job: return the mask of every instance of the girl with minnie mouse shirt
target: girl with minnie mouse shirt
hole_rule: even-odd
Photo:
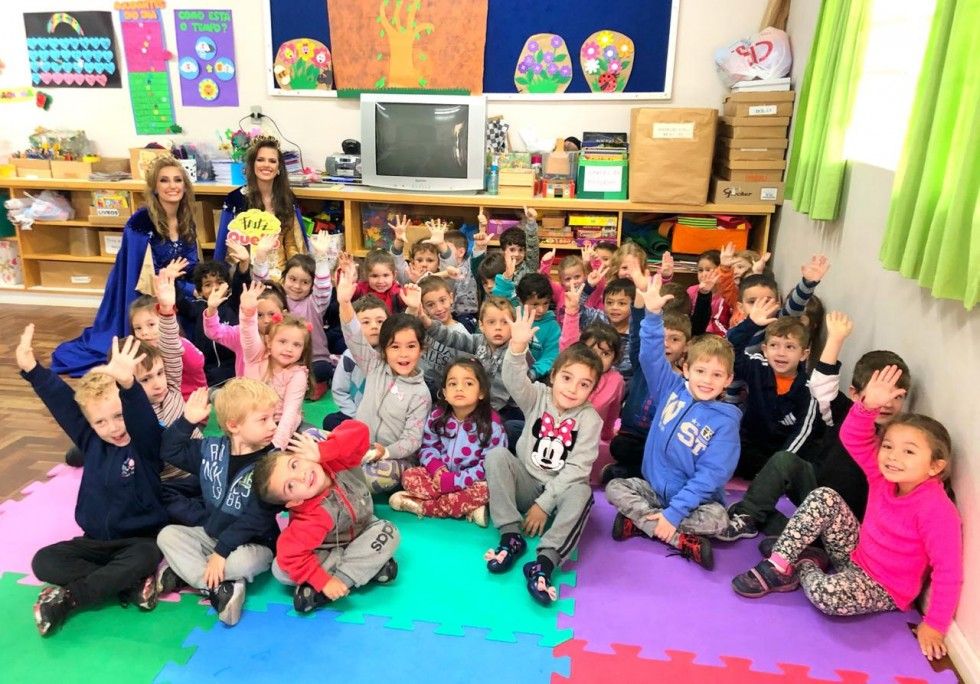
[[[489,450],[485,458],[490,515],[501,536],[497,549],[488,550],[484,556],[489,572],[500,573],[508,571],[527,548],[524,536],[542,536],[537,549],[537,558],[523,566],[529,594],[542,604],[549,605],[557,598],[557,590],[551,583],[551,574],[575,549],[586,523],[593,501],[589,475],[597,454],[602,421],[588,399],[602,373],[602,363],[593,351],[582,343],[573,344],[560,353],[551,370],[552,387],[530,380],[526,356],[528,345],[535,332],[533,312],[524,307],[512,325],[509,350],[503,361],[502,381],[527,419],[513,453],[502,446]],[[552,526],[544,532],[550,517]]]

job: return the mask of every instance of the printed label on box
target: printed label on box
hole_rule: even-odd
[[[775,115],[777,112],[777,105],[756,105],[748,107],[748,112],[749,116]]]
[[[694,122],[686,123],[653,123],[652,136],[655,139],[694,139]]]
[[[75,285],[90,284],[92,281],[91,277],[86,275],[74,275],[70,277],[70,282]]]
[[[622,190],[624,166],[586,166],[584,169],[583,186],[582,191],[589,192],[617,192]]]
[[[775,201],[778,197],[778,188],[772,187],[761,187],[760,190],[760,199],[766,201]]]
[[[122,236],[104,236],[104,244],[106,255],[116,255],[120,251],[122,242]]]
[[[114,207],[96,206],[96,215],[102,217],[120,217],[120,210],[118,207]]]

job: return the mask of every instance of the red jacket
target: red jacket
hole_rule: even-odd
[[[402,310],[399,294],[402,288],[396,280],[392,285],[385,293],[380,293],[371,289],[366,281],[359,281],[356,286],[352,301],[355,301],[361,297],[370,294],[374,295],[384,302],[388,310],[388,314],[392,315]]]
[[[352,519],[357,520],[357,515],[342,487],[338,485],[338,474],[346,470],[360,467],[362,457],[369,447],[369,432],[366,424],[348,419],[319,444],[321,465],[331,481],[331,485],[318,495],[289,510],[289,523],[279,538],[277,544],[276,560],[282,570],[297,584],[308,583],[320,592],[331,577],[321,566],[315,551],[335,528],[335,522],[324,501],[333,494],[347,509]]]

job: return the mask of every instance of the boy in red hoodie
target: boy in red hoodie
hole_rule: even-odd
[[[374,515],[371,493],[360,467],[363,454],[369,449],[369,431],[364,423],[349,419],[319,443],[307,434],[295,434],[286,452],[273,450],[259,461],[253,473],[253,483],[263,501],[284,506],[289,510],[289,524],[278,539],[272,570],[274,576],[283,584],[296,586],[293,608],[300,613],[306,613],[346,596],[352,587],[360,587],[372,581],[384,584],[395,579],[398,568],[393,556],[400,542],[400,534],[393,524]]]

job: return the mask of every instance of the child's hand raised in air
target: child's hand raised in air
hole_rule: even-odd
[[[336,291],[338,303],[351,303],[357,284],[356,279],[348,268],[340,273],[336,287]]]
[[[902,375],[902,371],[897,365],[889,365],[882,369],[874,371],[861,394],[861,402],[867,410],[877,410],[897,398],[905,395],[906,391],[898,387],[897,384]]]
[[[646,290],[643,294],[644,304],[649,312],[659,314],[661,313],[665,304],[675,297],[672,295],[661,295],[662,279],[661,275],[658,273],[652,277]]]
[[[720,266],[730,268],[733,266],[735,258],[735,247],[733,242],[728,242],[720,251]]]
[[[320,461],[320,453],[318,443],[311,435],[304,433],[297,432],[292,435],[285,450],[303,459],[316,462]]]
[[[581,246],[581,257],[583,261],[587,266],[591,266],[592,261],[597,256],[592,242],[586,239]]]
[[[140,341],[131,336],[125,339],[121,348],[117,337],[113,337],[111,360],[106,364],[98,369],[114,378],[120,386],[127,389],[133,385],[136,368],[144,359],[146,355],[139,352]]]
[[[597,287],[599,283],[606,275],[609,269],[609,265],[604,265],[589,272],[586,278],[587,283],[593,288]]]
[[[212,288],[207,300],[207,315],[211,316],[216,315],[218,307],[230,298],[230,290],[229,286],[226,282],[222,282],[216,287]]]
[[[581,284],[575,285],[569,290],[565,299],[565,314],[569,316],[576,316],[579,314],[581,303],[581,298],[586,284],[582,283]]]
[[[388,226],[393,230],[395,238],[395,242],[399,242],[403,244],[406,240],[407,230],[410,225],[410,222],[405,214],[397,217],[395,223],[388,223]]]
[[[516,254],[504,252],[505,270],[503,274],[504,278],[508,280],[513,280],[518,266],[518,258]]]
[[[850,335],[853,329],[853,322],[846,314],[836,311],[829,312],[825,318],[828,339],[844,340]]]
[[[638,293],[645,292],[649,284],[649,279],[637,263],[632,262],[628,268],[628,276],[630,280],[632,280]]]
[[[266,264],[268,261],[268,257],[271,252],[278,248],[279,244],[279,239],[278,235],[263,235],[260,239],[254,249],[254,261],[259,264]]]
[[[15,352],[16,361],[20,369],[25,372],[29,372],[35,368],[37,364],[33,349],[33,338],[35,329],[35,325],[31,323],[24,328]]]
[[[719,269],[712,269],[701,276],[702,280],[698,284],[698,292],[706,294],[712,292],[716,285],[719,278]]]
[[[170,272],[166,269],[161,269],[159,273],[154,276],[153,281],[159,311],[161,315],[173,315],[176,299],[176,292],[174,279]]]
[[[430,237],[424,241],[426,242],[441,245],[445,240],[445,234],[448,229],[447,223],[441,219],[432,219],[434,220],[427,221],[425,225],[430,231]]]
[[[421,310],[421,287],[414,283],[406,283],[400,291],[399,296],[407,308],[418,311]]]
[[[780,304],[778,300],[771,297],[762,297],[754,302],[748,313],[749,318],[759,327],[764,327],[777,320],[777,314],[780,308]]]
[[[669,251],[665,251],[662,256],[660,272],[663,281],[669,281],[673,276],[675,268],[675,264],[673,256]]]
[[[764,252],[761,257],[752,264],[751,271],[754,274],[762,274],[765,270],[766,265],[771,257],[771,252]]]
[[[447,266],[445,270],[446,276],[447,277],[452,280],[463,280],[465,277],[464,273],[457,267],[453,266]]]
[[[524,206],[523,209],[525,217],[530,220],[536,220],[538,214],[535,208]]]
[[[549,263],[555,259],[557,251],[556,248],[553,248],[546,253],[545,253],[541,260],[542,263]]]
[[[178,257],[170,262],[167,266],[164,267],[161,271],[165,270],[169,272],[173,279],[177,279],[183,275],[190,263],[188,260],[182,257]]]
[[[806,280],[812,282],[820,282],[825,276],[830,266],[829,259],[824,255],[820,254],[816,254],[811,257],[809,261],[801,267],[802,277]]]
[[[310,247],[315,261],[322,261],[328,259],[331,244],[330,235],[324,231],[312,235],[309,239]]]
[[[518,310],[516,319],[511,325],[510,351],[515,354],[523,354],[539,328],[534,325],[534,313],[530,308],[521,306]]]
[[[185,403],[183,415],[188,422],[195,425],[202,423],[209,419],[211,410],[210,403],[208,397],[208,387],[200,387],[192,392]]]
[[[253,315],[257,310],[259,296],[264,292],[266,288],[262,282],[253,281],[244,288],[239,298],[240,310],[247,315]]]

